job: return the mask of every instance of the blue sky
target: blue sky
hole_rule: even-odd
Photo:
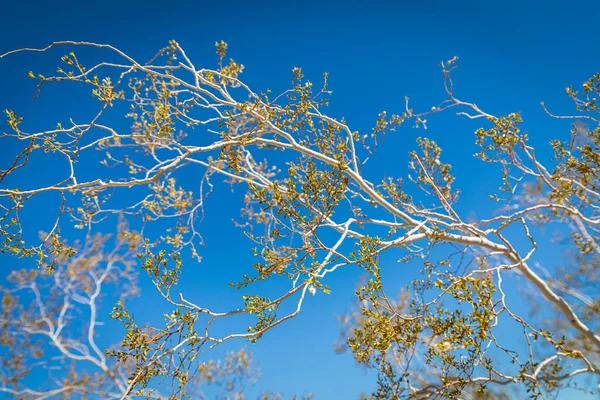
[[[371,128],[379,112],[402,113],[405,94],[411,98],[415,109],[426,109],[444,98],[439,62],[457,56],[461,57],[455,79],[456,95],[498,115],[521,110],[533,142],[543,147],[551,137],[566,137],[568,129],[547,117],[538,104],[543,100],[551,108],[571,111],[563,89],[570,84],[578,85],[600,69],[600,47],[595,24],[600,16],[600,4],[593,1],[498,1],[294,2],[180,2],[117,2],[111,0],[92,5],[86,2],[47,2],[25,1],[3,6],[0,34],[0,53],[19,47],[42,47],[55,40],[88,40],[112,44],[139,59],[147,59],[172,38],[179,42],[196,65],[214,66],[214,41],[228,41],[231,57],[247,66],[242,77],[255,91],[271,88],[275,92],[289,86],[292,67],[301,66],[308,78],[318,83],[323,72],[330,73],[331,105],[327,111],[334,117],[345,117],[352,128],[365,131]],[[350,355],[335,355],[332,348],[339,329],[334,316],[349,307],[359,271],[348,271],[331,281],[333,295],[310,298],[300,317],[277,329],[250,349],[264,371],[260,388],[275,388],[287,394],[313,391],[318,399],[353,398],[374,388],[373,376],[353,366]],[[183,290],[200,292],[199,299],[217,296],[224,306],[236,304],[237,294],[225,289],[227,282],[234,280],[254,262],[248,250],[232,252],[227,239],[244,236],[230,224],[237,203],[225,190],[214,194],[207,206],[232,214],[210,213],[202,225],[210,228],[201,265],[189,265]],[[31,105],[32,87],[26,78],[27,71],[57,66],[58,59],[28,54],[0,62],[0,109],[11,108],[40,123],[52,121],[53,111],[69,114],[44,91],[39,101],[47,107],[41,116]],[[480,125],[448,115],[431,118],[427,134],[437,140],[448,156],[460,161],[476,151],[472,132]],[[491,206],[483,201],[496,184],[488,178],[491,169],[474,167],[473,161],[453,165],[463,196],[458,208],[464,212],[487,213]],[[414,139],[426,132],[403,128],[389,140],[369,167],[369,174],[392,173],[402,175],[406,170],[405,154],[414,147]],[[152,320],[154,308],[138,310],[138,317]],[[0,258],[3,267],[7,272],[16,265],[13,259]],[[391,268],[388,273],[402,280],[403,272]],[[145,294],[153,290],[145,285]]]

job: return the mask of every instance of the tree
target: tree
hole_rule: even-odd
[[[307,294],[328,293],[327,278],[345,267],[361,267],[369,277],[357,288],[357,308],[343,319],[343,337],[358,362],[379,371],[377,398],[446,398],[500,396],[504,387],[539,398],[590,377],[583,390],[595,390],[600,349],[598,284],[599,276],[599,161],[600,131],[596,98],[600,91],[600,74],[585,82],[581,90],[566,89],[579,114],[553,117],[574,120],[572,136],[550,141],[553,159],[543,164],[522,128],[518,112],[498,117],[454,96],[452,76],[458,58],[441,63],[446,99],[424,112],[414,112],[407,97],[405,110],[399,114],[380,113],[370,134],[362,134],[323,112],[329,97],[326,74],[319,90],[295,67],[291,88],[279,94],[255,92],[239,78],[244,66],[226,58],[227,44],[217,42],[218,65],[214,69],[196,67],[177,42],[172,41],[146,64],[111,46],[80,42],[56,42],[43,49],[19,49],[0,56],[0,60],[24,52],[46,52],[64,45],[111,51],[108,61],[87,65],[72,52],[62,57],[63,65],[52,77],[30,72],[39,89],[53,83],[72,82],[88,87],[99,104],[89,122],[59,123],[56,128],[29,132],[17,112],[6,110],[10,130],[2,138],[22,145],[0,177],[1,181],[28,166],[29,157],[42,151],[64,164],[68,172],[53,183],[27,188],[8,187],[0,189],[3,208],[3,251],[22,257],[37,256],[40,265],[52,271],[60,257],[72,257],[77,252],[60,239],[69,215],[77,227],[90,229],[117,214],[138,225],[145,244],[139,255],[144,270],[173,310],[165,326],[144,331],[120,304],[113,309],[112,317],[126,325],[127,334],[114,358],[135,368],[126,390],[142,394],[160,377],[171,376],[179,394],[186,386],[186,354],[240,337],[255,342],[268,331],[299,314]],[[253,244],[252,250],[258,261],[233,286],[245,291],[242,308],[226,311],[209,309],[175,290],[186,250],[200,261],[200,223],[206,199],[218,178],[243,194],[242,221],[238,223]],[[409,154],[407,179],[390,176],[371,182],[364,169],[388,134],[406,124],[427,129],[428,119],[449,111],[483,123],[473,137],[480,150],[475,156],[482,164],[499,165],[499,191],[489,197],[497,212],[484,219],[459,214],[459,193],[450,164],[442,160],[442,149],[432,138],[420,137]],[[39,244],[27,240],[19,218],[31,198],[54,195],[57,199],[57,219]],[[382,276],[381,255],[401,253],[400,262],[422,270],[406,288],[388,287]],[[548,239],[544,227],[560,233],[559,244],[569,253],[563,267],[541,266],[536,251]],[[211,329],[218,321],[242,315],[254,316],[256,322],[245,331],[215,337]],[[254,283],[289,278],[289,289],[268,297],[251,294]],[[504,288],[515,280],[524,285],[529,305],[524,314],[517,294]],[[79,166],[100,154],[107,170]],[[520,333],[509,340],[498,332],[506,326],[518,326]],[[125,111],[128,122],[125,126],[109,116]],[[200,167],[204,173],[195,181],[185,172]],[[581,120],[593,125],[582,133]]]
[[[98,330],[103,325],[101,307],[108,297],[118,296],[120,303],[139,294],[134,257],[141,243],[123,235],[126,226],[121,222],[119,235],[114,239],[107,235],[97,234],[88,238],[83,245],[76,244],[77,256],[56,259],[56,270],[50,275],[36,269],[26,268],[12,271],[8,278],[9,286],[0,289],[3,293],[0,320],[0,353],[3,359],[0,380],[0,391],[17,399],[99,398],[106,399],[119,399],[127,397],[128,381],[135,369],[129,361],[106,357],[109,352],[119,350],[120,346],[102,347],[97,338],[107,340]],[[199,399],[214,398],[208,394],[214,391],[216,398],[243,399],[245,386],[259,378],[259,369],[252,365],[252,356],[244,349],[226,354],[223,360],[204,360],[197,354],[196,361],[187,365],[199,371],[195,375],[182,371],[191,377],[186,389]],[[159,385],[143,398],[177,398],[177,394]]]

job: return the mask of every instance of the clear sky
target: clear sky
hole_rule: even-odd
[[[365,131],[372,126],[379,112],[402,113],[405,94],[413,100],[415,109],[429,107],[444,98],[439,62],[459,55],[459,69],[455,76],[456,94],[497,115],[521,110],[534,144],[544,145],[551,138],[567,135],[540,110],[540,100],[549,106],[571,111],[563,89],[570,84],[578,85],[600,69],[600,48],[597,23],[600,19],[600,1],[388,1],[276,1],[147,1],[141,2],[108,0],[94,3],[70,0],[59,2],[26,1],[8,2],[1,7],[0,53],[19,47],[42,47],[56,40],[86,40],[112,44],[140,60],[147,59],[171,39],[178,41],[196,65],[214,66],[214,41],[228,41],[230,56],[247,67],[241,78],[256,91],[271,88],[276,92],[290,85],[291,69],[299,65],[309,79],[319,83],[322,72],[329,72],[333,94],[328,112],[335,117],[345,117],[352,128]],[[329,282],[334,290],[330,296],[318,295],[306,302],[302,315],[268,334],[250,349],[264,372],[258,388],[274,388],[286,394],[314,392],[318,399],[350,399],[375,387],[373,376],[354,366],[350,354],[336,355],[333,350],[339,327],[334,316],[349,307],[359,271],[344,273]],[[209,232],[202,265],[188,264],[182,291],[201,293],[196,299],[218,298],[223,307],[239,305],[239,297],[224,286],[249,268],[253,260],[248,250],[232,251],[232,238],[244,238],[229,220],[238,212],[225,190],[212,197],[206,209],[214,208],[203,224]],[[0,109],[10,108],[41,121],[53,121],[50,114],[60,106],[49,104],[45,115],[28,113],[33,92],[26,80],[27,70],[56,65],[58,60],[39,55],[27,55],[0,62]],[[436,139],[447,154],[469,156],[475,152],[473,132],[479,125],[469,121],[442,116],[431,119],[428,134]],[[464,212],[485,213],[491,205],[481,203],[496,184],[482,179],[489,170],[466,163],[454,165],[464,195],[458,207]],[[426,132],[405,128],[388,141],[370,167],[371,174],[387,172],[401,175],[406,168],[405,153],[413,148],[415,138]],[[163,305],[143,308],[147,301],[138,302],[138,318],[156,321],[152,313]],[[0,260],[5,275],[17,264],[4,256]],[[395,263],[387,273],[401,277]],[[146,294],[153,288],[142,285]]]

